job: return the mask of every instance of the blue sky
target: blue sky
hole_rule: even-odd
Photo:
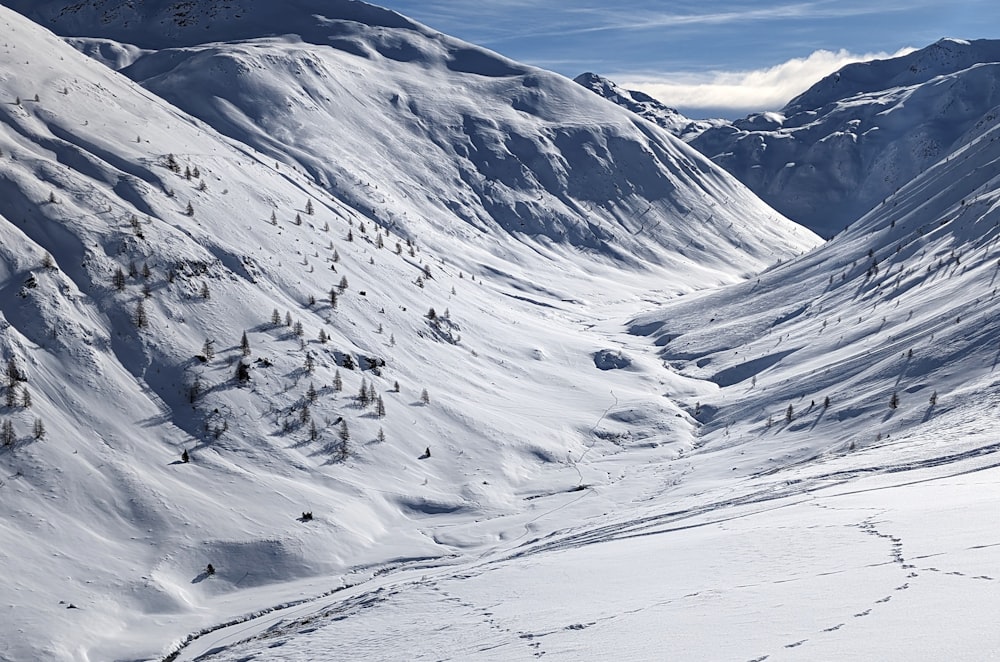
[[[943,37],[1000,39],[1000,1],[970,0],[948,3],[924,0],[767,2],[618,0],[615,4],[590,0],[479,0],[374,0],[378,3],[451,35],[491,48],[516,60],[550,69],[571,77],[589,70],[636,89],[642,89],[693,117],[719,116],[738,117],[757,110],[774,110],[826,74],[851,61],[889,56],[914,47],[923,47]]]

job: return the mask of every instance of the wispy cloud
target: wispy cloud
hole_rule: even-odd
[[[735,117],[751,112],[779,109],[794,97],[822,78],[849,63],[903,55],[915,49],[905,48],[895,53],[874,53],[856,54],[843,50],[838,51],[818,50],[803,58],[794,58],[778,65],[757,70],[727,72],[719,71],[702,74],[658,74],[654,76],[639,76],[630,73],[611,77],[625,87],[642,91],[693,117],[705,117],[704,111]]]

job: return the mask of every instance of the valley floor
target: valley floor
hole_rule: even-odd
[[[550,497],[547,512],[534,514],[525,527],[536,532],[474,558],[413,564],[330,596],[204,635],[184,649],[178,660],[310,660],[321,650],[346,659],[594,659],[773,660],[870,659],[889,660],[986,659],[1000,649],[1000,635],[992,618],[1000,607],[999,467],[995,455],[988,454],[912,471],[881,471],[897,460],[892,447],[869,453],[870,472],[822,475],[822,464],[678,497],[653,492],[663,478],[654,466],[623,484]],[[610,512],[615,489],[629,490],[635,500],[618,502],[619,513]],[[986,435],[963,445],[987,444]]]

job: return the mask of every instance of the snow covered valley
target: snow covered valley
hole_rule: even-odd
[[[170,1],[76,3],[0,1],[0,211],[0,351],[3,362],[0,455],[0,659],[10,660],[627,659],[663,660],[990,659],[1000,648],[992,618],[1000,604],[997,279],[1000,275],[1000,128],[987,111],[957,146],[828,242],[781,216],[705,157],[664,130],[558,76],[519,64],[362,2],[297,0],[276,15],[273,3],[212,1],[178,13]]]

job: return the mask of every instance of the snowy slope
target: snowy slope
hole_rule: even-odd
[[[152,658],[172,650],[187,634],[240,615],[358,582],[422,558],[448,562],[524,535],[550,496],[618,479],[603,467],[579,463],[622,454],[621,437],[596,425],[621,398],[648,404],[648,417],[632,426],[646,441],[638,450],[647,461],[671,456],[692,443],[690,418],[659,393],[664,383],[656,357],[621,352],[622,321],[647,305],[743,275],[815,245],[817,238],[780,218],[732,179],[661,131],[596,99],[602,138],[632,154],[662,222],[640,238],[618,231],[596,250],[510,231],[499,221],[471,238],[460,210],[428,220],[416,213],[434,200],[385,197],[378,210],[351,205],[363,189],[384,187],[359,169],[354,198],[340,199],[296,169],[218,132],[11,11],[0,9],[7,66],[0,75],[0,183],[0,349],[6,370],[0,419],[11,424],[12,443],[0,449],[0,565],[9,579],[0,593],[5,612],[0,657],[11,660]],[[432,186],[449,201],[469,193],[446,175],[454,160],[403,160],[403,150],[381,155],[367,115],[338,115],[355,142],[331,155],[300,151],[301,158],[388,172]],[[523,125],[568,127],[564,109],[591,95],[567,81],[568,102],[552,83]],[[301,54],[299,40],[271,39],[258,46],[289,61]],[[645,226],[624,211],[643,197],[605,201],[616,223]],[[146,52],[105,43],[124,63]],[[363,385],[384,403],[385,415],[359,397]],[[473,104],[460,71],[456,105]],[[547,195],[567,195],[569,180],[557,178]],[[602,161],[580,142],[585,170]],[[381,56],[358,85],[390,66]],[[504,84],[518,86],[541,73],[531,70]],[[571,171],[578,164],[565,154],[554,158]],[[540,192],[527,183],[504,194]],[[589,223],[580,210],[562,222]],[[570,119],[584,125],[584,101]],[[259,96],[256,107],[268,109],[274,96]],[[243,137],[266,135],[256,124]],[[737,232],[718,240],[725,223]],[[492,157],[468,161],[486,169]]]
[[[746,469],[763,472],[784,464],[881,445],[914,454],[905,439],[947,412],[964,421],[991,419],[996,366],[995,346],[1000,337],[997,302],[1000,219],[1000,122],[993,118],[964,146],[927,170],[832,241],[800,259],[765,272],[758,279],[674,305],[634,322],[633,331],[656,337],[664,359],[681,372],[715,385],[698,406],[705,432],[725,430],[725,444],[747,449]]]

